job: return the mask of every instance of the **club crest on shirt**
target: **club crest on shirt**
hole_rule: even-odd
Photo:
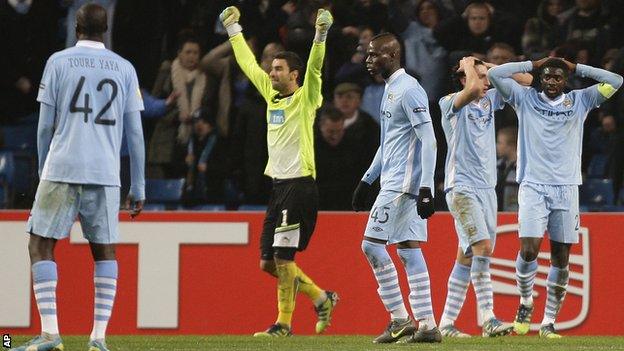
[[[564,107],[568,108],[572,107],[572,103],[571,99],[567,98],[566,97],[562,103]]]

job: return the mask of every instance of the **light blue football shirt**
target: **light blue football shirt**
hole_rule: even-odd
[[[404,69],[398,69],[387,81],[381,104],[380,126],[381,131],[380,146],[375,160],[379,160],[381,167],[381,189],[417,195],[421,185],[422,165],[422,143],[414,131],[414,127],[424,123],[431,122],[428,105],[428,99],[426,93],[417,80],[406,73]],[[432,187],[433,179],[426,179],[421,186]],[[364,179],[376,176],[367,174]]]
[[[55,53],[48,59],[39,89],[37,101],[54,107],[56,111],[54,133],[43,169],[41,179],[68,183],[119,186],[119,158],[123,129],[123,114],[144,110],[135,69],[129,62],[113,52],[106,49],[102,43],[92,41],[82,40],[73,47]]]
[[[560,96],[554,100],[550,100],[545,94],[531,87],[524,87],[509,78],[504,80],[509,93],[504,98],[515,110],[519,120],[518,150],[517,171],[516,179],[518,183],[525,181],[541,184],[552,185],[578,185],[582,184],[581,167],[582,143],[584,122],[589,112],[607,99],[600,92],[597,84],[584,89],[573,90]],[[533,64],[529,61],[517,63],[508,64],[493,68],[494,72],[512,68],[514,72],[530,72]],[[577,65],[577,71],[583,71],[582,65]],[[490,76],[492,82],[496,83],[496,77]]]
[[[490,89],[478,102],[472,101],[457,111],[453,106],[454,101],[458,94],[454,93],[441,98],[439,102],[442,116],[442,125],[448,147],[445,166],[445,179],[444,188],[446,192],[456,186],[464,186],[480,188],[495,188],[497,179],[494,111],[504,108],[504,101],[495,89]]]

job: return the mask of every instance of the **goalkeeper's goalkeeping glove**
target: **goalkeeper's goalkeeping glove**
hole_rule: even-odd
[[[240,18],[240,12],[235,6],[231,6],[224,9],[219,16],[220,19],[229,36],[232,37],[242,31],[242,28],[238,22]]]
[[[315,26],[316,31],[314,41],[317,42],[324,42],[327,37],[327,33],[333,22],[333,18],[331,14],[328,10],[322,8],[318,10],[317,15]]]

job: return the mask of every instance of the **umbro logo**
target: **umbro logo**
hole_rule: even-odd
[[[372,231],[373,230],[377,232],[382,232],[383,230],[382,228],[378,227],[372,227]]]

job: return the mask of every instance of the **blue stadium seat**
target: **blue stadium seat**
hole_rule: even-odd
[[[12,125],[5,125],[0,130],[2,131],[4,140],[4,147],[14,151],[24,151],[32,154],[36,154],[37,132],[37,122],[33,123]]]
[[[8,151],[0,151],[0,182],[5,182],[9,185],[13,183],[15,172],[15,165],[14,156],[12,152]]]
[[[179,179],[146,179],[146,210],[153,210],[176,209],[177,208],[182,197],[185,181],[184,177]]]
[[[15,170],[13,152],[3,151],[0,154],[0,208],[10,208],[12,204],[11,193],[12,195],[11,188],[15,175]]]
[[[258,205],[244,204],[238,207],[239,212],[240,211],[265,211],[267,210],[267,206],[265,205]]]
[[[580,194],[581,200],[581,204],[590,207],[590,211],[599,210],[605,206],[610,206],[614,204],[613,182],[609,179],[587,179],[581,188]]]
[[[599,154],[595,154],[591,159],[588,167],[587,174],[587,178],[605,178],[607,164],[609,159],[607,155]]]
[[[225,204],[204,204],[200,205],[196,205],[191,207],[184,208],[192,211],[223,211],[227,210]]]

